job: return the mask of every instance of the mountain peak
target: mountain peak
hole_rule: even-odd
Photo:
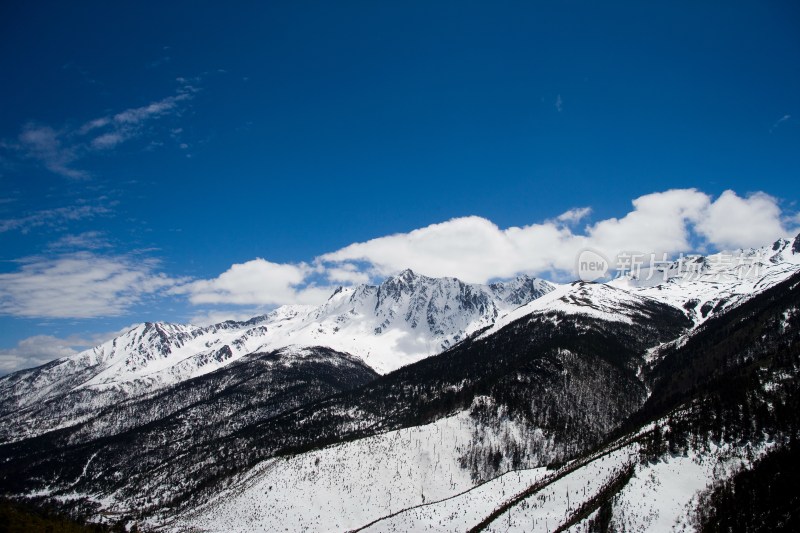
[[[404,290],[409,289],[414,290],[418,282],[430,283],[436,279],[420,275],[412,270],[407,268],[395,275],[387,278],[381,283],[380,287],[391,290]]]
[[[332,299],[335,296],[343,291],[344,287],[341,285],[339,285],[329,297],[328,300]]]
[[[398,274],[392,279],[400,280],[406,282],[410,282],[414,280],[418,279],[422,277],[409,268],[406,268]]]

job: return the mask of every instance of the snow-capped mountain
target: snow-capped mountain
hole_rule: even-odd
[[[377,286],[366,285],[338,289],[325,304],[309,313],[300,323],[279,325],[273,328],[279,330],[270,341],[278,344],[321,345],[357,355],[378,372],[385,373],[443,351],[478,330],[493,324],[498,317],[553,290],[555,285],[543,280],[521,276],[512,281],[488,285],[468,284],[454,278],[431,278],[406,270]]]
[[[269,492],[268,508],[279,504],[272,499],[298,465],[308,465],[306,457],[288,462],[274,458],[295,456],[323,446],[354,442],[341,451],[351,461],[329,464],[329,455],[307,459],[320,473],[308,478],[309,484],[344,482],[338,499],[330,498],[325,516],[350,512],[337,506],[372,497],[363,514],[354,517],[355,523],[341,522],[343,528],[358,525],[358,519],[376,520],[387,512],[466,489],[513,468],[545,465],[596,443],[645,401],[646,393],[636,373],[646,349],[681,334],[690,324],[682,312],[668,305],[635,296],[629,299],[644,315],[631,312],[631,323],[609,322],[600,317],[580,313],[523,317],[485,339],[474,335],[441,354],[423,359],[360,386],[273,416],[253,417],[217,409],[218,398],[235,392],[196,397],[209,380],[225,382],[238,361],[207,375],[191,379],[154,397],[104,409],[102,417],[38,437],[39,447],[58,450],[57,455],[36,454],[26,441],[0,446],[0,461],[10,457],[15,474],[0,480],[18,490],[37,490],[36,479],[47,479],[51,489],[66,482],[75,493],[91,491],[121,513],[132,507],[151,512],[189,497],[203,501],[202,486],[256,466],[281,475],[281,480],[272,477],[252,490]],[[447,425],[435,425],[408,449],[398,433],[382,437],[384,433],[432,423],[456,414],[459,434],[452,437]],[[283,510],[299,518],[290,528],[326,528],[315,503],[306,514],[301,506]],[[168,415],[133,429],[119,426],[127,413],[154,413],[153,403]],[[193,391],[190,406],[174,405],[186,388]],[[260,516],[249,528],[258,530],[275,529]],[[299,504],[305,500],[292,491],[287,494]],[[194,508],[195,502],[182,505],[180,513]],[[365,481],[375,487],[369,494],[362,485]],[[411,472],[424,473],[425,484]],[[248,423],[243,427],[232,427],[243,419]],[[230,528],[239,520],[229,516]],[[192,526],[202,528],[206,518]],[[221,431],[222,438],[207,438]],[[389,480],[383,473],[396,471]],[[93,433],[104,437],[91,440]]]
[[[406,270],[377,286],[365,285],[337,289],[322,306],[284,306],[268,314],[243,322],[230,321],[205,327],[163,323],[145,323],[102,345],[39,367],[0,378],[0,419],[5,422],[0,438],[11,439],[39,434],[87,419],[103,406],[142,395],[215,371],[251,353],[271,351],[288,346],[307,347],[326,347],[358,357],[379,373],[385,373],[447,349],[475,331],[488,326],[505,313],[553,290],[555,286],[545,281],[524,276],[508,282],[488,285],[467,284],[455,278],[431,278]],[[70,417],[63,406],[68,404]]]
[[[794,240],[780,239],[768,246],[717,253],[708,256],[694,255],[681,258],[675,261],[612,280],[609,285],[659,300],[685,310],[697,325],[723,310],[732,308],[751,296],[779,283],[789,277],[800,269],[800,234]]]
[[[482,338],[488,337],[512,323],[525,317],[546,316],[557,323],[561,315],[573,315],[589,317],[606,321],[630,324],[637,320],[646,320],[658,312],[659,303],[663,305],[665,303],[643,294],[618,288],[609,284],[603,284],[578,281],[572,283],[559,285],[553,290],[536,300],[521,306],[500,317],[493,325],[481,333]]]

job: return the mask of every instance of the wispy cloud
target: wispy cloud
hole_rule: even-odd
[[[791,119],[791,115],[787,114],[785,114],[774,123],[771,127],[769,131],[771,133],[776,129],[783,123]]]
[[[88,134],[96,130],[102,130],[90,140],[90,147],[95,150],[109,150],[129,140],[141,136],[143,123],[177,112],[181,102],[191,99],[194,91],[185,88],[177,95],[168,97],[141,107],[127,109],[112,116],[103,117],[84,124],[79,130]]]
[[[68,234],[49,244],[48,247],[51,250],[61,251],[68,250],[96,250],[110,248],[111,246],[104,233],[99,231],[89,231],[76,234]]]
[[[133,255],[103,255],[85,251],[58,255],[54,257],[31,257],[18,260],[19,267],[16,271],[0,274],[0,314],[23,317],[82,318],[117,316],[123,314],[132,306],[142,301],[144,297],[155,294],[185,280],[174,279],[156,271],[158,261]]]
[[[24,234],[35,228],[43,227],[58,228],[63,228],[66,223],[86,219],[90,219],[100,216],[112,214],[112,205],[106,204],[91,205],[85,204],[36,211],[21,217],[0,220],[0,233],[16,230]]]
[[[49,126],[38,125],[33,122],[25,125],[18,138],[19,143],[13,147],[25,157],[38,161],[46,168],[52,172],[67,177],[75,179],[82,179],[88,177],[88,173],[73,167],[72,164],[80,157],[81,147],[69,142],[69,132],[62,130],[58,131]]]
[[[66,126],[58,128],[45,124],[33,122],[24,125],[16,140],[0,142],[0,147],[21,158],[37,162],[53,173],[72,179],[84,179],[89,177],[89,172],[77,167],[78,162],[93,153],[112,150],[121,144],[144,135],[147,130],[145,126],[149,122],[166,116],[180,114],[183,105],[191,99],[198,89],[186,82],[175,94],[150,103],[144,106],[126,109],[117,113],[92,119],[77,128]]]
[[[563,106],[563,101],[562,96],[558,93],[555,103],[555,107],[559,113],[562,112]]]
[[[104,133],[91,140],[91,147],[98,150],[105,150],[113,148],[125,141],[126,137],[120,132],[115,131]]]
[[[146,120],[163,115],[172,111],[176,108],[178,103],[191,98],[191,92],[182,92],[180,95],[169,97],[142,107],[129,109],[117,114],[113,118],[114,122],[120,124],[138,124]]]

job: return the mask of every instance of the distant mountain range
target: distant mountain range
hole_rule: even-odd
[[[487,285],[466,284],[454,278],[430,278],[407,270],[377,285],[338,288],[321,307],[287,306],[248,321],[199,326],[147,322],[96,348],[0,379],[0,492],[10,497],[53,502],[67,512],[106,522],[178,531],[341,530],[409,531],[413,530],[628,531],[698,530],[733,520],[758,532],[793,523],[791,491],[771,500],[761,497],[765,485],[800,452],[792,443],[800,434],[800,236],[756,249],[685,258],[603,283],[553,283],[528,277]],[[762,507],[745,512],[734,502],[742,493]]]

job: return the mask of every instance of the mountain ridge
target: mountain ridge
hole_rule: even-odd
[[[322,306],[285,306],[243,322],[227,321],[207,326],[146,322],[98,346],[36,368],[17,372],[0,378],[0,420],[5,421],[0,436],[1,440],[32,436],[85,420],[99,407],[157,391],[220,369],[248,354],[291,347],[325,347],[357,357],[366,364],[383,373],[439,352],[460,341],[475,330],[488,326],[502,313],[523,301],[534,299],[554,289],[551,283],[523,276],[509,282],[490,285],[468,284],[454,278],[431,278],[406,270],[378,285],[366,285],[337,289]],[[63,402],[73,406],[73,422],[64,417]]]

